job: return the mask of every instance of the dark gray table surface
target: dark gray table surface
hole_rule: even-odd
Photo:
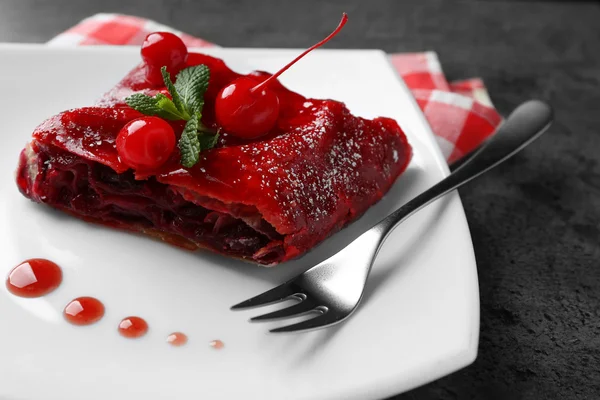
[[[323,37],[337,22],[342,10],[350,13],[350,22],[332,46],[343,48],[380,48],[390,52],[437,50],[449,80],[477,76],[484,78],[496,107],[505,114],[522,101],[533,97],[549,101],[556,109],[556,122],[547,134],[516,157],[460,191],[472,235],[477,260],[481,295],[481,329],[478,359],[468,368],[393,399],[600,399],[600,134],[600,6],[599,2],[402,0],[310,1],[157,0],[141,1],[0,0],[0,42],[42,42],[95,12],[120,12],[149,17],[225,46],[250,47],[307,47]]]

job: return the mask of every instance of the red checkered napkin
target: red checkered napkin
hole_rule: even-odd
[[[428,121],[435,135],[442,152],[449,163],[455,162],[478,146],[495,131],[502,119],[492,105],[483,82],[479,79],[471,79],[455,82],[447,82],[436,53],[432,52],[406,53],[389,55],[392,64],[411,90]],[[72,28],[52,39],[48,44],[56,46],[97,45],[140,45],[148,33],[156,31],[168,31],[178,34],[189,47],[216,47],[213,43],[194,37],[153,21],[137,17],[115,14],[97,14],[82,21]]]

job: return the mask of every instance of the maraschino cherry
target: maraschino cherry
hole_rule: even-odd
[[[344,12],[338,27],[326,38],[309,48],[288,64],[265,80],[261,81],[256,77],[247,76],[238,78],[221,90],[216,99],[215,108],[217,122],[228,134],[245,139],[251,139],[259,137],[269,132],[274,126],[277,120],[279,112],[279,100],[274,91],[270,90],[269,86],[279,76],[307,54],[331,40],[344,26],[348,18]]]
[[[148,82],[154,85],[161,85],[163,81],[162,75],[160,70],[164,65],[171,74],[175,74],[184,67],[188,56],[188,51],[186,46],[178,36],[168,32],[154,32],[146,36],[141,48],[141,54],[146,66],[146,78]]]
[[[163,119],[156,117],[143,117],[131,121],[124,126],[119,132],[116,142],[117,150],[120,160],[129,167],[136,170],[141,169],[154,169],[164,164],[174,149],[176,140],[173,128]]]

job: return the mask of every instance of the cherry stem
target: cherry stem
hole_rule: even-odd
[[[293,60],[277,72],[264,81],[259,84],[250,90],[250,93],[253,93],[261,89],[266,86],[272,81],[278,77],[293,65],[307,54],[313,50],[323,45],[329,41],[340,32],[340,31],[346,23],[348,19],[347,13],[343,13],[340,23],[334,31],[324,39],[306,50]]]

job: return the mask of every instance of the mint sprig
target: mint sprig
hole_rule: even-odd
[[[190,117],[185,115],[179,110],[171,99],[162,93],[157,93],[154,98],[156,102],[156,107],[161,110],[161,114],[165,116],[162,118],[173,120],[184,120]]]
[[[167,70],[166,66],[161,67],[161,72],[165,86],[172,97],[172,102],[176,108],[181,114],[184,117],[181,119],[189,120],[191,116],[187,112],[187,108],[183,103],[180,96],[178,91],[171,80],[170,74]],[[177,80],[180,78],[178,73]]]
[[[181,155],[181,164],[187,168],[194,166],[198,161],[200,152],[215,147],[218,140],[218,133],[211,132],[200,123],[204,101],[204,95],[208,87],[210,71],[206,65],[199,65],[186,68],[179,72],[174,84],[166,68],[162,66],[161,71],[165,85],[171,97],[170,98],[160,92],[153,97],[140,93],[133,94],[125,99],[126,103],[134,109],[146,115],[155,116],[169,120],[183,120],[187,121],[178,143]]]
[[[186,111],[191,114],[196,113],[200,115],[204,104],[203,97],[208,87],[210,72],[206,65],[200,65],[187,68],[183,70],[178,74],[176,82],[174,86],[176,91],[180,94],[182,102],[187,106]]]
[[[181,119],[178,112],[173,113],[166,104],[163,103],[159,105],[160,100],[159,96],[165,97],[169,101],[171,100],[167,97],[159,93],[154,98],[141,93],[137,93],[126,98],[126,101],[129,106],[146,115],[155,115],[167,120],[177,120]],[[174,105],[173,108],[177,111]]]
[[[199,154],[202,148],[199,140],[198,129],[198,118],[195,113],[187,122],[185,126],[178,144],[181,155],[181,161],[183,166],[188,168],[191,167],[197,163],[199,159]]]
[[[208,134],[204,132],[201,132],[198,136],[201,148],[212,148],[216,146],[219,136],[219,132],[213,135],[212,134]]]

